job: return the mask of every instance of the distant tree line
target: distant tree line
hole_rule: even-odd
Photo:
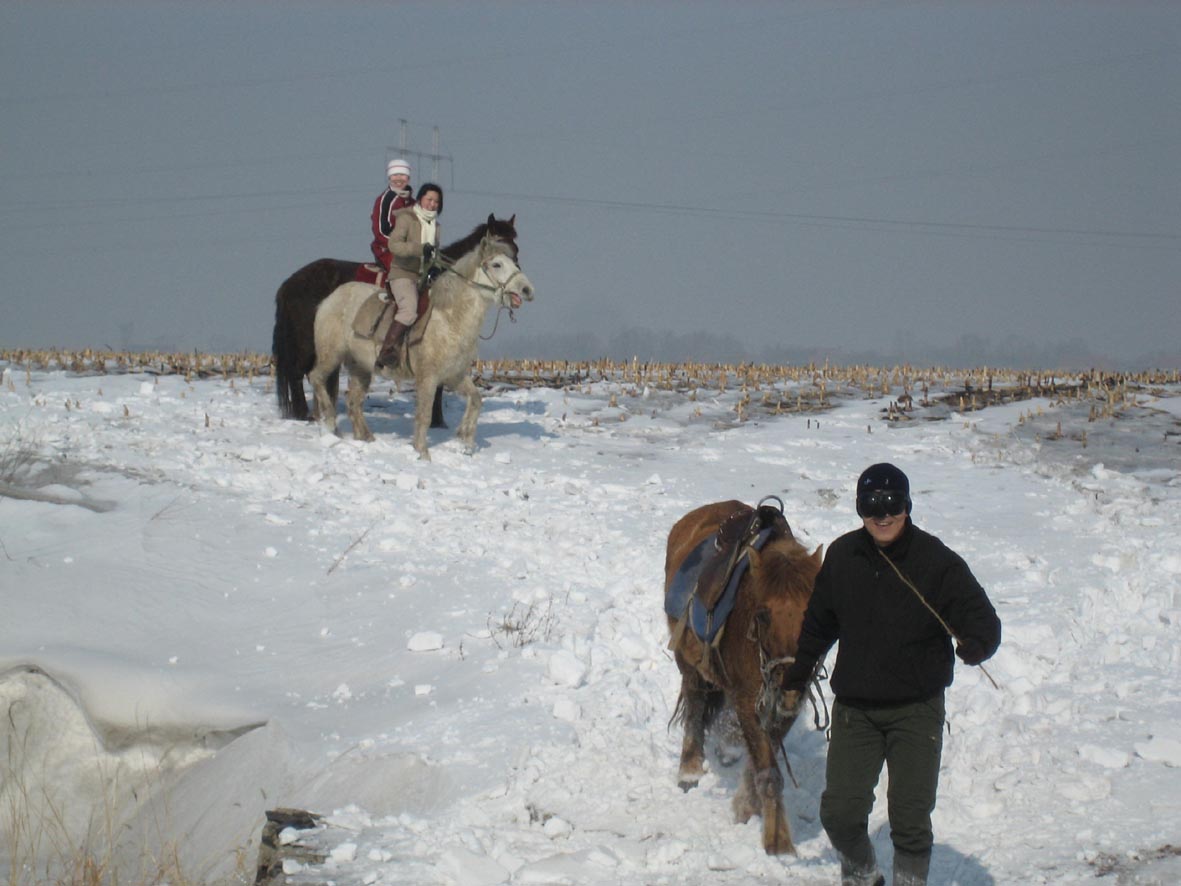
[[[1130,361],[1099,353],[1078,338],[1059,342],[1036,343],[1011,336],[999,342],[976,334],[965,334],[950,343],[899,342],[875,350],[823,345],[806,346],[788,345],[753,346],[732,335],[706,332],[678,333],[640,328],[623,329],[604,337],[590,332],[543,334],[528,333],[522,327],[514,327],[481,344],[480,357],[489,358],[583,361],[598,359],[668,362],[764,363],[780,365],[802,365],[829,362],[834,365],[899,365],[959,367],[968,368],[984,366],[1037,369],[1100,369],[1135,371],[1150,368],[1181,368],[1181,347],[1170,353],[1150,353]]]

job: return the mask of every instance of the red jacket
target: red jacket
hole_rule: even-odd
[[[412,196],[405,196],[387,187],[385,191],[379,195],[374,204],[371,215],[371,225],[373,237],[371,250],[376,260],[389,272],[392,257],[388,247],[388,238],[394,227],[394,213],[398,210],[412,205],[416,202]]]

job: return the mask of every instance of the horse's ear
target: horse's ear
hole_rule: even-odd
[[[490,231],[495,223],[494,213],[490,213],[486,223]]]
[[[515,213],[508,219],[508,226],[515,228],[515,220],[516,216]]]

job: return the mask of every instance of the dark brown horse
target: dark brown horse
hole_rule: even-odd
[[[720,631],[710,640],[701,639],[688,619],[669,614],[670,644],[683,680],[675,714],[685,726],[678,780],[684,791],[695,787],[704,771],[705,734],[713,719],[727,703],[734,708],[749,757],[733,807],[737,822],[746,822],[755,813],[763,817],[763,845],[768,854],[795,853],[790,827],[782,802],[783,778],[775,758],[801,707],[800,693],[784,693],[781,682],[796,650],[796,639],[821,561],[821,548],[811,554],[795,539],[781,511],[767,505],[755,509],[735,500],[704,505],[683,516],[669,532],[666,555],[666,600],[676,584],[684,580],[682,566],[690,560],[701,564],[692,592],[706,607],[722,596],[726,578],[738,574],[732,608]],[[743,555],[748,559],[745,571],[725,568]]]
[[[272,347],[277,399],[282,417],[308,421],[311,416],[302,381],[315,365],[314,320],[319,305],[340,286],[354,280],[363,263],[329,258],[322,258],[303,266],[284,281],[277,291]],[[497,219],[490,215],[487,222],[476,227],[464,238],[443,248],[441,252],[445,258],[453,261],[474,249],[487,233],[509,244],[514,262],[519,259],[516,241],[515,215],[508,219]],[[442,390],[438,389],[433,403],[431,427],[445,427],[442,412]],[[339,376],[337,372],[327,382],[334,403],[339,389]]]

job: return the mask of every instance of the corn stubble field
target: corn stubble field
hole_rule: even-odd
[[[509,387],[577,388],[607,382],[620,388],[612,397],[639,397],[646,390],[683,395],[691,401],[711,393],[739,391],[734,418],[739,422],[761,414],[824,412],[840,398],[890,398],[882,417],[890,422],[944,418],[949,412],[970,413],[994,405],[1046,397],[1054,405],[1087,403],[1091,420],[1112,417],[1137,396],[1164,396],[1168,387],[1181,383],[1181,370],[1146,370],[1135,372],[1037,370],[987,367],[970,368],[810,364],[797,365],[644,362],[637,359],[622,362],[604,359],[590,361],[476,360],[472,375],[482,388]],[[272,376],[271,356],[258,353],[212,354],[198,353],[120,352],[90,349],[0,350],[0,361],[17,370],[58,370],[91,375],[130,373],[254,381]]]

